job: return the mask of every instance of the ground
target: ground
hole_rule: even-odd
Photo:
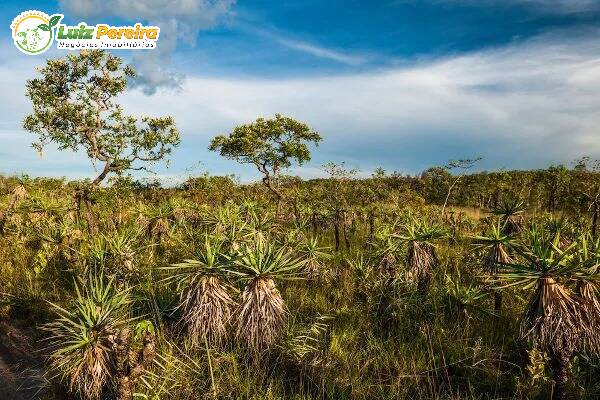
[[[0,320],[0,399],[7,400],[27,400],[35,398],[37,394],[44,385],[43,368],[39,351],[34,348],[31,331],[24,327],[13,325],[5,321]]]

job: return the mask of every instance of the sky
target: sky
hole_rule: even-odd
[[[22,129],[22,120],[32,109],[24,94],[26,81],[38,75],[36,70],[47,58],[64,57],[69,51],[53,49],[35,57],[22,54],[14,47],[9,26],[15,16],[29,9],[65,14],[64,23],[153,24],[162,29],[156,50],[114,50],[139,72],[121,101],[127,112],[136,115],[173,115],[183,138],[168,163],[155,166],[155,175],[144,173],[136,175],[175,184],[188,176],[207,173],[219,175],[234,174],[246,182],[259,177],[252,167],[221,158],[206,148],[214,135],[229,133],[234,126],[279,113],[299,119],[321,133],[324,139],[320,146],[312,149],[313,159],[302,167],[292,167],[287,173],[309,178],[323,175],[322,165],[328,162],[343,163],[367,176],[376,168],[412,174],[453,159],[482,157],[477,170],[541,168],[560,163],[569,165],[582,156],[600,157],[600,0],[296,0],[286,1],[248,0],[63,0],[55,1],[13,1],[0,3],[0,22],[6,26],[0,40],[0,160],[0,173],[75,178],[92,177],[98,174],[84,154],[60,152],[50,146],[42,157],[30,146],[36,137]]]

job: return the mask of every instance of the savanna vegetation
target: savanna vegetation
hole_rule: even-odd
[[[174,118],[128,116],[116,100],[134,71],[106,52],[90,51],[50,61],[26,87],[33,108],[23,125],[38,137],[37,149],[50,142],[62,149],[83,150],[102,172],[92,180],[78,181],[20,176],[0,176],[0,386],[0,398],[83,399],[528,399],[600,399],[600,331],[598,207],[600,203],[600,174],[596,162],[584,157],[572,167],[554,166],[544,170],[469,173],[479,159],[459,160],[410,176],[378,170],[367,179],[340,163],[322,166],[329,178],[308,180],[282,175],[288,166],[305,163],[323,137],[306,124],[285,116],[264,117],[215,137],[208,147],[224,156],[259,170],[262,181],[243,185],[230,176],[198,176],[172,188],[131,179],[127,171],[151,169],[153,163],[165,161],[180,139]]]

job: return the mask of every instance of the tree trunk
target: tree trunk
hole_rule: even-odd
[[[279,219],[281,216],[281,208],[282,200],[283,196],[273,184],[272,179],[271,181],[271,176],[267,174],[267,175],[264,176],[262,180],[265,186],[275,195],[276,199],[276,219]]]
[[[371,211],[370,210],[368,218],[369,228],[369,241],[373,241],[375,228],[375,217],[373,212]]]
[[[448,189],[447,194],[445,198],[442,209],[441,214],[443,217],[445,214],[445,210],[449,201],[453,188],[457,185],[460,180],[461,177],[459,176],[450,186]]]
[[[298,207],[297,200],[294,200],[293,205],[294,216],[298,225],[299,224],[301,223],[301,216]]]
[[[124,328],[115,336],[113,344],[113,349],[115,357],[115,363],[117,386],[117,395],[116,400],[133,400],[133,390],[136,382],[150,366],[155,356],[155,342],[156,338],[154,333],[144,333],[142,348],[136,351],[132,350],[133,333],[130,328]]]
[[[351,247],[348,235],[347,222],[347,216],[345,211],[344,210],[343,216],[342,225],[344,240],[345,246],[347,250],[350,250]]]
[[[494,309],[496,312],[500,312],[501,311],[502,303],[502,293],[498,292],[500,291],[495,291],[494,294]]]
[[[98,220],[94,214],[92,205],[93,205],[92,201],[88,198],[87,199],[87,194],[84,200],[85,210],[85,214],[88,225],[89,232],[93,235],[97,234],[99,230],[98,225]]]
[[[282,206],[281,197],[277,197],[276,200],[276,219],[280,220],[282,213]]]
[[[554,385],[552,393],[552,400],[564,400],[566,397],[567,387],[569,380],[569,371],[570,355],[564,351],[550,351],[551,365],[552,374],[553,374]]]
[[[597,227],[598,217],[598,202],[594,202],[593,208],[592,223],[592,227],[591,229],[593,238],[596,238]]]
[[[97,234],[98,230],[98,221],[93,212],[92,206],[93,204],[89,198],[87,189],[83,189],[76,192],[75,196],[75,200],[77,204],[77,208],[76,210],[78,219],[84,217],[87,223],[89,233],[93,235]]]
[[[334,216],[334,233],[335,247],[335,251],[339,251],[340,245],[340,238],[339,221],[340,217],[339,216],[339,211],[336,210]]]

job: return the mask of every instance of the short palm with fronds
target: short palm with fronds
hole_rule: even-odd
[[[419,292],[423,293],[427,292],[431,278],[432,271],[438,266],[439,262],[434,244],[432,242],[437,239],[440,239],[446,236],[446,232],[438,226],[414,220],[406,226],[404,235],[395,236],[408,244],[405,273],[407,281],[412,282],[416,281]]]
[[[374,250],[379,259],[379,263],[378,267],[379,271],[384,277],[393,278],[397,277],[397,259],[396,255],[398,251],[398,244],[393,235],[393,225],[391,226],[385,226],[375,234]]]
[[[503,287],[515,286],[534,290],[521,321],[521,335],[531,341],[536,346],[549,354],[555,383],[553,399],[560,399],[564,398],[568,381],[568,370],[570,361],[589,325],[587,312],[581,299],[568,285],[576,278],[581,270],[581,265],[572,262],[574,245],[564,249],[559,248],[560,235],[550,235],[534,226],[529,233],[529,239],[527,243],[513,246],[518,260],[504,265],[506,271],[497,275],[505,283]]]
[[[496,207],[493,207],[490,211],[491,214],[499,216],[502,222],[502,230],[505,235],[511,235],[520,232],[522,228],[522,216],[526,208],[525,203],[521,200],[517,198],[503,199]]]
[[[75,300],[72,307],[62,307],[56,304],[51,304],[58,316],[56,320],[44,326],[45,330],[49,332],[51,366],[57,375],[68,382],[70,390],[78,392],[85,398],[99,399],[112,376],[113,364],[111,352],[112,340],[118,329],[128,323],[127,311],[130,300],[127,292],[116,290],[112,281],[106,282],[103,276],[90,277],[88,284],[81,288],[77,287]]]
[[[268,348],[275,343],[280,336],[286,319],[286,313],[284,301],[275,284],[276,280],[301,278],[302,270],[306,263],[304,258],[294,257],[288,249],[276,245],[266,240],[257,240],[254,244],[246,245],[235,260],[237,268],[234,272],[247,282],[242,294],[240,303],[236,312],[236,337],[244,343],[251,351],[259,352]]]
[[[312,239],[308,240],[299,247],[299,253],[306,261],[304,269],[305,274],[308,279],[316,279],[321,276],[324,266],[323,261],[332,257],[330,253],[328,253],[328,247],[320,247],[317,238],[313,237]]]
[[[507,249],[512,243],[513,238],[503,233],[500,223],[493,225],[488,235],[482,236],[476,236],[472,238],[476,248],[486,251],[483,262],[483,266],[487,273],[495,279],[497,279],[497,273],[502,266],[513,261],[512,260]],[[501,292],[497,291],[494,293],[495,301],[495,310],[498,311],[501,309],[502,300],[502,296]]]
[[[577,282],[576,291],[582,301],[583,305],[589,324],[589,329],[586,329],[582,338],[582,345],[583,349],[593,354],[600,354],[600,299],[599,295],[600,285],[600,239],[595,239],[589,234],[582,234],[576,243],[577,255],[574,260],[581,268],[577,275]]]
[[[226,268],[229,264],[228,259],[222,253],[224,244],[222,240],[210,235],[205,235],[203,246],[196,259],[190,259],[163,269],[174,273],[167,280],[176,282],[181,291],[181,305],[183,312],[183,321],[187,328],[188,338],[191,345],[197,348],[207,343],[213,346],[221,346],[228,336],[228,328],[235,302],[230,295],[231,287],[227,282]]]

